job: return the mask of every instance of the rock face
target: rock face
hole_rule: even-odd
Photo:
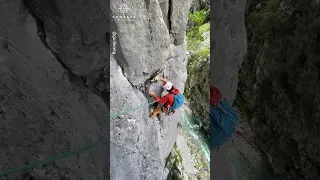
[[[245,56],[247,52],[247,35],[245,25],[245,19],[246,1],[215,1],[212,5],[212,13],[213,20],[211,24],[211,64],[210,74],[211,78],[211,84],[221,89],[223,96],[228,102],[232,103],[235,99],[238,87],[238,81],[239,71],[243,61],[246,61]],[[246,122],[246,117],[238,110],[239,123],[236,132],[231,140],[226,144],[220,148],[218,152],[211,152],[212,171],[210,176],[214,179],[246,179],[250,180],[261,179],[274,179],[267,161],[263,153],[261,153],[258,147],[255,143],[255,135],[250,124]],[[230,159],[232,165],[228,164]],[[225,176],[226,173],[228,177]]]
[[[106,12],[108,8],[106,1],[90,1],[83,3],[79,1],[56,1],[48,0],[44,1],[40,0],[27,0],[27,4],[38,19],[42,23],[45,34],[46,42],[52,51],[57,54],[58,58],[63,62],[63,64],[75,74],[79,76],[83,76],[87,78],[87,83],[92,84],[99,76],[108,62],[107,57],[108,57],[109,49],[107,49],[106,35],[108,27],[107,19],[109,19]]]
[[[210,82],[211,86],[215,86],[220,89],[224,98],[231,103],[235,100],[238,84],[238,74],[245,55],[247,50],[247,37],[246,33],[244,12],[245,10],[245,1],[235,0],[237,1],[211,1],[211,18],[212,16],[210,33],[211,39],[210,54]],[[229,162],[229,144],[225,144],[220,148],[218,152],[214,151],[211,152],[211,179],[236,179],[236,171]],[[240,156],[237,147],[231,144],[230,148],[236,152],[236,156]]]
[[[211,79],[210,84],[220,89],[224,97],[227,101],[232,103],[235,98],[238,84],[238,74],[245,55],[247,51],[246,29],[244,22],[244,17],[245,1],[238,1],[213,1],[211,4],[213,8],[211,11],[213,19],[211,22],[211,29],[210,36],[214,38],[211,39],[210,54],[211,52],[210,73],[210,77]]]
[[[165,161],[172,149],[178,134],[178,129],[177,125],[181,118],[180,112],[170,117],[160,116],[160,122],[158,117],[153,118],[148,117],[151,112],[147,104],[154,101],[147,93],[149,89],[155,90],[158,96],[162,91],[160,82],[150,85],[148,80],[160,69],[164,69],[165,76],[183,92],[186,79],[185,34],[189,8],[192,2],[179,0],[175,1],[161,1],[153,0],[149,1],[137,0],[124,3],[115,0],[111,0],[111,6],[113,30],[117,36],[114,38],[116,53],[111,55],[110,77],[111,101],[111,114],[122,112],[144,105],[143,107],[134,111],[111,118],[111,155],[111,179],[123,180],[128,179],[166,179],[168,172],[164,172]],[[120,11],[119,7],[128,7],[128,11]],[[120,16],[126,16],[126,19],[120,19]]]
[[[254,180],[258,179],[265,180],[276,179],[272,169],[267,158],[264,153],[260,151],[259,146],[255,142],[255,134],[251,127],[251,125],[247,122],[247,118],[239,111],[238,112],[240,121],[236,132],[229,144],[229,155],[234,168],[236,169],[237,179],[241,180],[245,179],[250,180]]]
[[[280,175],[282,179],[319,179],[320,175],[319,168],[320,161],[319,148],[319,137],[320,81],[319,75],[320,67],[320,48],[320,20],[319,22],[320,8],[319,1],[291,1],[290,0],[281,2],[275,1],[265,1],[258,10],[256,7],[260,2],[251,3],[246,19],[246,24],[248,29],[249,49],[248,57],[245,61],[240,74],[239,95],[237,102],[238,106],[243,114],[247,116],[247,121],[253,128],[255,135],[255,139],[263,153],[267,155],[272,166],[275,172]]]
[[[0,64],[0,119],[1,169],[16,167],[31,161],[40,160],[64,152],[81,148],[109,138],[109,111],[108,92],[110,47],[108,42],[111,36],[108,28],[109,8],[107,1],[70,1],[32,0],[23,2],[16,0],[5,0],[0,2]],[[111,24],[117,29],[116,39],[117,44],[115,56],[111,56],[111,112],[115,113],[145,104],[150,100],[145,92],[146,82],[157,70],[163,68],[166,76],[183,92],[186,79],[185,33],[189,9],[191,2],[181,1],[137,1],[126,4],[129,11],[125,13],[135,16],[131,22],[112,18]],[[150,112],[147,106],[132,113],[111,119],[111,179],[161,179],[167,175],[163,170],[166,158],[172,149],[178,133],[177,125],[181,118],[179,112],[170,118],[161,116],[161,122],[148,118]],[[24,178],[47,179],[105,179],[109,152],[107,147],[100,146],[64,160],[58,160],[53,164],[37,167],[27,173],[19,173],[9,176],[8,179]],[[119,10],[120,2],[111,1],[111,15],[121,16],[125,9]],[[161,84],[148,85],[159,92]]]
[[[188,16],[188,10],[190,6],[190,2],[175,1],[168,4],[169,11],[168,11],[167,15],[163,15],[161,7],[158,1],[154,0],[149,2],[139,1],[132,1],[125,4],[130,8],[127,14],[131,16],[136,16],[129,21],[131,22],[122,20],[118,18],[114,18],[114,28],[118,33],[119,42],[116,57],[119,61],[119,65],[124,69],[124,74],[134,86],[143,84],[145,80],[149,78],[151,74],[163,66],[169,58],[174,57],[171,45],[183,45],[184,40],[185,38],[186,24]],[[111,1],[111,11],[113,16],[120,16],[123,14],[118,10],[122,2]],[[168,22],[169,28],[164,22]],[[167,18],[169,19],[163,19],[163,17]]]
[[[103,70],[107,65],[109,54],[109,47],[105,40],[106,31],[106,4],[101,1],[88,2],[85,6],[78,1],[33,1],[29,1],[24,5],[20,0],[5,0],[0,2],[0,116],[0,152],[1,162],[0,169],[15,168],[30,162],[44,159],[67,151],[85,147],[107,139],[109,135],[108,114],[108,103],[105,98],[106,88]],[[32,178],[37,179],[105,179],[105,173],[107,165],[108,149],[104,146],[100,146],[63,160],[58,160],[53,164],[37,167],[27,173],[18,173],[8,176],[8,179]],[[79,15],[79,8],[83,14]]]

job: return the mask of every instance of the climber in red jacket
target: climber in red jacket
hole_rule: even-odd
[[[159,81],[160,79],[163,83],[163,86],[168,92],[169,93],[161,98],[155,95],[154,91],[149,91],[149,94],[154,97],[155,100],[162,106],[155,108],[151,114],[150,113],[150,117],[154,117],[158,114],[162,112],[167,114],[170,109],[169,114],[174,113],[175,113],[175,110],[182,105],[184,101],[184,97],[183,96],[177,88],[169,81],[161,77],[159,77]]]

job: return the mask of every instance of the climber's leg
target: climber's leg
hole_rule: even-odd
[[[153,118],[154,117],[158,114],[162,112],[161,107],[158,107],[154,109],[152,113],[151,113],[149,117]]]

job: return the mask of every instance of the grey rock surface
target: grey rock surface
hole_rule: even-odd
[[[164,117],[163,115],[160,122],[157,118],[147,118],[151,112],[150,107],[147,106],[125,115],[111,118],[111,165],[111,179],[128,179],[129,177],[133,179],[162,179],[166,158],[172,150],[174,144],[178,133],[177,123],[181,121],[181,114],[179,111],[171,117]],[[114,112],[124,112],[129,109],[135,108],[148,103],[148,96],[138,89],[134,88],[123,74],[121,67],[117,63],[113,56],[111,58],[111,75],[110,79],[111,87],[111,115]],[[155,90],[157,88],[160,96],[160,92],[161,83],[158,83],[149,88]],[[182,73],[180,77],[184,77]],[[152,99],[149,103],[153,101]]]
[[[245,8],[245,1],[236,0],[234,1],[229,0],[225,1],[214,1],[210,1],[211,7],[211,30],[210,34],[211,38],[210,54],[211,52],[210,73],[210,85],[215,86],[220,89],[224,98],[231,103],[235,100],[238,84],[238,74],[245,55],[247,50],[247,46],[245,22],[244,14]],[[236,179],[235,171],[229,161],[229,149],[228,144],[224,144],[218,151],[211,151],[211,155],[210,159],[211,165],[211,178],[217,180],[227,180]]]
[[[163,19],[168,29],[169,29],[170,26],[169,22],[170,22],[169,18],[170,14],[169,16],[169,11],[170,3],[169,5],[170,0],[159,0],[159,4],[162,12]]]
[[[111,179],[149,179],[153,177],[157,177],[161,172],[161,165],[161,161],[159,157],[160,151],[158,144],[160,132],[156,122],[154,119],[140,118],[143,117],[148,117],[149,113],[148,107],[146,107],[135,111],[129,114],[125,114],[120,117],[111,118],[111,164]],[[147,103],[146,97],[138,90],[134,89],[125,77],[124,77],[121,69],[113,57],[111,59],[110,79],[111,87],[111,112],[121,112],[131,108],[137,107],[143,103]]]
[[[176,45],[180,45],[184,43],[186,41],[184,41],[186,34],[187,25],[189,13],[189,9],[191,5],[191,1],[179,1],[171,0],[170,8],[171,8],[170,14],[171,12],[170,21],[170,25],[169,30],[171,33],[171,34],[174,39],[174,44]]]
[[[112,16],[118,17],[112,19],[117,32],[119,44],[117,44],[118,50],[116,55],[120,65],[123,69],[125,75],[133,85],[142,85],[146,79],[163,65],[168,57],[170,41],[169,32],[163,19],[161,9],[158,1],[154,0],[148,1],[138,0],[127,2],[126,3],[130,10],[124,15],[128,16],[135,16],[129,20],[123,20],[118,16],[124,16],[119,10],[119,8],[123,3],[119,1],[113,0],[111,2],[111,10]],[[118,54],[122,55],[120,58]]]
[[[125,3],[129,9],[124,15],[131,17],[136,16],[130,20],[120,20],[116,17],[124,14],[118,10],[122,3],[114,0],[111,3],[111,10],[113,18],[113,28],[116,33],[117,50],[116,54],[111,54],[110,83],[111,81],[111,114],[122,112],[150,103],[154,101],[147,93],[148,90],[154,90],[159,97],[163,90],[160,82],[151,84],[147,81],[157,70],[163,69],[166,78],[169,80],[183,92],[185,83],[187,76],[186,72],[185,41],[185,35],[180,37],[180,33],[184,33],[187,21],[189,7],[192,2],[179,0],[172,4],[167,1],[159,1],[155,0],[147,1],[137,0]],[[178,123],[182,120],[180,110],[172,116],[163,116],[152,118],[148,118],[151,111],[151,106],[145,106],[129,113],[111,118],[111,171],[111,179],[119,180],[134,179],[166,179],[165,164],[166,158],[172,150],[178,134]],[[172,25],[175,31],[175,35],[170,32]],[[174,38],[178,39],[179,43],[175,43]],[[173,7],[175,13],[170,13]]]
[[[42,17],[45,22],[45,31],[42,31],[41,26],[31,14],[27,13],[26,8],[19,0],[5,0],[0,2],[0,105],[0,169],[15,168],[30,162],[44,159],[67,151],[85,147],[106,139],[109,135],[108,118],[108,107],[99,91],[85,85],[82,78],[74,74],[86,74],[96,71],[100,74],[100,70],[106,63],[106,58],[96,58],[97,66],[91,66],[85,59],[91,59],[82,53],[78,54],[78,58],[72,59],[80,51],[86,51],[90,54],[90,48],[77,50],[76,45],[83,47],[80,41],[74,42],[66,36],[71,37],[72,28],[68,31],[55,23],[65,21],[60,18],[70,15],[65,12],[71,12],[70,6],[63,6],[63,2],[57,7],[34,3],[32,8],[36,8],[39,12],[46,12],[46,16]],[[20,179],[24,178],[45,179],[105,179],[105,172],[107,165],[107,147],[100,146],[74,156],[43,166],[39,166],[25,173],[18,173],[8,176],[7,179]],[[46,30],[50,31],[46,37],[57,40],[48,43],[59,55],[59,60],[40,38]],[[98,49],[105,52],[109,49],[104,42]],[[80,68],[76,71],[71,71],[65,67],[76,65]],[[52,9],[62,14],[52,14]],[[70,27],[70,21],[65,27]],[[99,16],[98,13],[91,16]],[[36,1],[28,1],[31,3]]]
[[[268,158],[266,157],[264,153],[260,151],[259,147],[255,141],[256,136],[251,126],[247,121],[247,117],[244,117],[238,109],[238,113],[240,121],[237,130],[235,134],[229,143],[229,155],[232,164],[235,170],[237,175],[237,179],[242,180],[240,179],[254,180],[258,179],[263,180],[271,180],[269,179],[277,180],[269,164]]]
[[[211,1],[212,9],[211,8],[212,17],[210,33],[211,39],[210,54],[211,52],[210,73],[210,77],[211,79],[210,84],[220,89],[224,97],[227,101],[232,103],[235,98],[238,85],[238,74],[242,63],[246,54],[247,50],[247,38],[245,25],[244,20],[245,20],[244,13],[245,5],[246,1],[235,0],[235,1],[227,0],[229,1]]]
[[[84,147],[108,138],[109,134],[108,105],[107,98],[108,88],[109,60],[110,56],[108,40],[113,35],[108,32],[108,12],[107,1],[73,1],[29,0],[24,4],[17,0],[5,0],[0,2],[0,55],[0,117],[1,169],[16,167],[31,161],[41,160],[66,151]],[[185,30],[190,2],[179,0],[168,4],[168,9],[162,7],[158,1],[136,1],[126,3],[129,8],[128,14],[135,16],[130,22],[114,18],[111,23],[117,28],[117,52],[114,59],[111,59],[111,113],[117,112],[148,103],[148,96],[140,89],[155,71],[165,66],[166,77],[183,91],[186,78],[185,39]],[[178,133],[177,123],[182,119],[180,112],[170,117],[162,117],[160,123],[157,118],[149,119],[150,108],[143,108],[136,112],[111,119],[111,175],[112,179],[163,179],[165,175],[163,171],[165,160],[172,149]],[[34,178],[39,179],[106,179],[108,148],[101,146],[72,157],[41,167],[37,167],[25,173],[19,173],[9,176],[8,179]],[[111,11],[113,16],[124,15],[118,9],[122,3],[118,1],[111,1]],[[173,29],[174,33],[169,32]]]
[[[43,23],[43,27],[46,34],[46,41],[52,51],[54,51],[65,65],[75,74],[79,76],[85,76],[95,80],[97,77],[96,72],[101,72],[108,62],[107,58],[109,51],[107,48],[100,48],[107,46],[106,35],[108,28],[108,10],[107,1],[99,0],[89,1],[43,0],[27,0],[27,4],[40,22]]]

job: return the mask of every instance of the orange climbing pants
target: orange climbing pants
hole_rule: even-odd
[[[157,115],[162,112],[165,113],[167,112],[167,108],[159,107],[157,107],[157,109],[156,107],[150,115],[151,118],[155,117]]]

